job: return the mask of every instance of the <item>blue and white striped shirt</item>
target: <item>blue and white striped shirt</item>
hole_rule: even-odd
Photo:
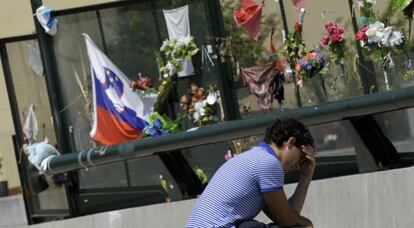
[[[282,190],[284,183],[284,171],[272,148],[268,144],[261,142],[258,146],[235,157],[223,164],[217,171],[200,197],[197,201],[187,224],[188,228],[230,227],[234,227],[236,221],[246,221],[254,219],[260,211],[264,208],[265,204],[263,193]]]

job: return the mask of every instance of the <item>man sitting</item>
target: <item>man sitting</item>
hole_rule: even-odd
[[[316,162],[314,156],[312,135],[306,127],[299,121],[292,119],[282,121],[278,120],[266,130],[265,139],[257,146],[229,160],[219,168],[200,197],[197,201],[187,224],[189,228],[198,227],[202,228],[213,227],[236,227],[240,228],[269,227],[312,227],[312,221],[300,215],[306,196],[308,188],[313,176]],[[284,181],[284,174],[293,170],[300,170],[300,179],[294,193],[288,200],[283,189]],[[274,223],[268,225],[253,220],[262,210]]]

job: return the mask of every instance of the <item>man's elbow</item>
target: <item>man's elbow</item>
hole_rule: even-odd
[[[307,218],[299,215],[299,214],[293,211],[292,211],[289,216],[285,217],[285,219],[281,219],[280,223],[279,224],[280,227],[313,227],[313,224],[310,219]]]

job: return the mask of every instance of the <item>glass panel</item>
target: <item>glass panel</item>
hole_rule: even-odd
[[[183,150],[183,154],[194,170],[199,169],[203,171],[206,175],[209,181],[216,171],[225,161],[225,155],[228,150],[232,150],[231,144],[226,142],[218,143],[207,145],[195,147],[185,150]]]
[[[181,200],[183,197],[177,183],[158,156],[153,156],[151,157],[147,157],[131,160],[128,161],[129,172],[131,184],[131,186],[136,187],[150,187],[154,189],[159,189],[164,188],[162,185],[162,181],[166,181],[166,189],[169,199],[173,201],[177,200]]]
[[[309,128],[314,138],[315,146],[317,154],[317,157],[338,156],[342,156],[355,155],[355,150],[353,146],[352,142],[349,136],[349,132],[347,132],[344,126],[342,121],[337,121],[339,122],[335,122],[311,126]]]
[[[158,29],[154,16],[154,12],[151,7],[151,3],[137,4],[101,10],[100,11],[104,36],[110,59],[122,70],[125,75],[131,79],[137,79],[140,72],[151,77],[154,82],[158,81],[158,74],[157,63],[155,59],[154,51],[159,49],[161,43],[161,39],[157,33]]]
[[[37,42],[36,40],[20,41],[6,44],[11,73],[13,79],[15,94],[17,102],[22,127],[23,126],[31,104],[33,104],[38,124],[39,132],[35,142],[40,142],[47,138],[52,145],[56,145],[55,133],[53,126],[49,101],[45,79],[42,74],[41,63]],[[68,207],[64,185],[56,182],[50,177],[39,176],[38,172],[31,164],[30,167],[26,167],[28,171],[28,176],[32,194],[29,198],[33,213],[40,214],[45,211],[54,210],[65,211]],[[17,131],[22,131],[22,129],[17,129]]]
[[[80,180],[79,187],[81,189],[86,189],[91,188],[95,189],[99,188],[122,187],[128,186],[126,175],[125,167],[123,162],[117,162],[119,163],[114,163],[106,165],[100,166],[92,167],[86,170],[84,169],[80,170],[79,173]]]
[[[414,149],[414,109],[412,108],[410,109],[402,110],[380,114],[376,115],[375,118],[380,126],[381,129],[386,136],[394,145],[398,152],[403,153],[410,152],[414,152],[413,147]]]
[[[77,151],[88,148],[93,147],[93,144],[90,139],[89,134],[91,127],[91,95],[90,68],[84,38],[81,34],[84,33],[88,34],[102,50],[102,41],[95,12],[87,12],[78,14],[68,15],[63,17],[59,17],[59,31],[53,39],[57,70],[58,72],[62,98],[64,107],[62,111],[67,119],[66,120],[73,129],[72,142],[73,140],[77,146],[72,150]]]
[[[345,48],[344,69],[340,64],[330,63],[327,72],[304,81],[304,85],[300,90],[300,96],[303,106],[315,105],[327,102],[341,100],[364,95],[362,82],[364,77],[370,83],[365,90],[372,92],[386,92],[385,76],[381,61],[376,60],[374,54],[370,54],[355,41],[353,25],[351,18],[351,8],[354,7],[358,24],[360,18],[358,9],[354,6],[350,6],[348,0],[338,1],[322,0],[317,2],[308,2],[305,7],[306,11],[303,30],[303,38],[308,49],[314,49],[321,46],[320,41],[327,32],[323,26],[328,22],[336,22],[344,27],[346,43]],[[289,32],[293,30],[294,24],[298,19],[298,13],[293,5],[293,1],[269,1],[264,6],[261,27],[261,36],[256,43],[243,29],[236,26],[233,17],[233,8],[240,8],[240,3],[228,0],[221,1],[226,30],[233,38],[232,50],[235,60],[234,64],[239,63],[241,67],[247,67],[259,65],[269,61],[268,57],[270,53],[270,28],[275,27],[275,36],[274,41],[278,51],[284,55],[282,34],[284,30],[282,19],[282,10],[286,15],[286,20]],[[412,68],[407,67],[412,56],[413,48],[408,44],[400,50],[392,50],[392,57],[396,67],[387,73],[390,90],[396,89],[413,85],[414,76]],[[397,30],[402,30],[408,40],[408,18],[399,10],[393,13],[390,9],[390,0],[377,1],[374,11],[382,22],[388,25],[392,25]],[[247,86],[239,82],[237,93],[241,113],[243,105],[250,104],[253,117],[256,112],[261,115],[261,110],[257,102],[257,98],[251,94]],[[291,109],[297,107],[293,83],[288,81],[285,85],[285,109]],[[281,107],[273,100],[273,108],[269,111],[278,111]],[[327,60],[332,53],[323,47],[324,54]],[[358,62],[363,57],[367,60],[364,64]],[[359,74],[359,68],[368,73]],[[283,9],[279,6],[281,2],[285,3]],[[362,52],[364,57],[358,51],[358,47]],[[236,70],[234,70],[234,77],[236,77]]]

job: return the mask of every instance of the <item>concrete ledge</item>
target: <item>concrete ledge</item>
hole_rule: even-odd
[[[348,176],[316,181],[311,184],[303,213],[307,217],[311,218],[314,223],[315,227],[322,228],[360,227],[365,228],[375,227],[380,228],[414,227],[414,219],[412,215],[414,207],[414,167],[410,168]],[[68,228],[72,227],[81,228],[117,228],[146,227],[184,227],[194,204],[195,200],[187,200],[178,202],[140,207],[131,209],[110,212],[55,222],[36,225],[30,227],[37,228]],[[294,191],[295,184],[285,185],[285,190],[288,196]],[[261,213],[257,219],[266,222],[270,221]]]
[[[1,228],[5,227],[22,226],[27,225],[27,221],[25,211],[23,199],[22,195],[17,195],[19,196],[13,196],[0,198],[0,226]]]

